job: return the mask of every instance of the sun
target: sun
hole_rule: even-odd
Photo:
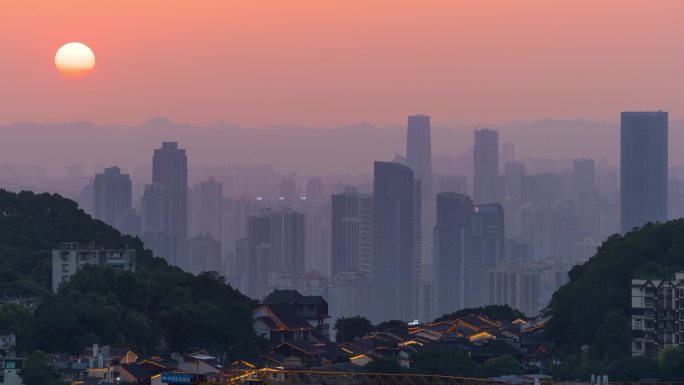
[[[85,44],[77,42],[70,42],[60,47],[55,54],[55,64],[58,70],[65,76],[71,78],[80,78],[92,71],[95,65],[95,56],[92,50]]]

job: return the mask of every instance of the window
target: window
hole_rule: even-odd
[[[641,330],[643,326],[642,320],[640,319],[636,319],[635,322],[634,329],[637,330]]]
[[[62,264],[62,272],[69,272],[69,264]]]
[[[62,275],[62,282],[66,282],[69,278],[69,276],[67,275]]]

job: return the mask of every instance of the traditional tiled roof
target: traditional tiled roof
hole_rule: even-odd
[[[314,328],[305,320],[290,306],[286,304],[266,304],[256,310],[266,307],[270,312],[284,328],[291,330],[310,330]]]
[[[264,304],[270,305],[275,304],[294,304],[301,295],[297,290],[275,290],[266,296],[262,302]]]

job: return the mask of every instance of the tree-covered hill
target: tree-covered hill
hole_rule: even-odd
[[[20,349],[27,351],[37,350],[77,353],[86,345],[96,343],[130,347],[144,353],[154,353],[163,343],[173,350],[201,347],[236,356],[252,355],[258,342],[251,326],[251,311],[256,303],[223,282],[222,278],[211,272],[196,276],[170,266],[162,259],[153,257],[139,239],[123,235],[105,223],[93,219],[77,207],[76,203],[57,195],[22,192],[18,194],[0,190],[0,295],[35,295],[41,298],[41,303],[34,313],[20,311],[11,305],[0,306],[0,329],[15,328],[18,335]],[[61,287],[56,295],[51,294],[51,249],[66,241],[109,247],[127,247],[136,249],[137,271],[133,273],[100,267],[86,268]]]
[[[676,271],[684,270],[684,220],[679,219],[662,224],[648,224],[623,236],[614,235],[607,239],[598,250],[597,254],[585,263],[574,267],[569,274],[570,281],[555,293],[546,311],[551,317],[546,324],[546,335],[554,341],[557,355],[577,355],[581,350],[586,352],[584,359],[590,360],[599,365],[630,356],[630,336],[631,278],[660,278],[673,276]]]

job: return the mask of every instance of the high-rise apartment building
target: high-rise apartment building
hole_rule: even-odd
[[[668,197],[668,112],[622,112],[621,117],[620,195],[620,221],[621,232],[625,233],[648,222],[659,221],[663,222],[667,219]]]
[[[430,201],[434,200],[432,193],[433,188],[432,181],[432,161],[431,140],[430,117],[426,115],[412,115],[408,117],[406,157],[407,165],[414,171],[414,179],[421,180],[422,190],[422,201]]]
[[[162,147],[154,150],[152,179],[153,183],[158,183],[164,186],[164,231],[169,242],[168,255],[164,256],[169,263],[185,269],[189,268],[186,257],[187,253],[188,223],[188,187],[187,158],[185,149],[179,149],[177,142],[163,142]]]
[[[114,226],[118,217],[132,206],[132,184],[129,174],[122,174],[118,167],[111,167],[105,169],[103,173],[96,174],[93,182],[94,194],[95,218]]]
[[[501,188],[497,179],[499,174],[499,134],[497,130],[487,129],[477,129],[474,133],[473,164],[474,168],[473,179],[473,197],[475,203],[487,203],[496,202],[501,193],[497,189]]]
[[[331,245],[332,267],[332,278],[343,272],[363,272],[370,276],[372,253],[372,195],[358,193],[358,189],[347,187],[344,193],[332,195],[332,240]]]
[[[437,223],[434,232],[433,293],[435,301],[435,314],[439,315],[453,312],[463,307],[464,301],[464,268],[465,260],[470,256],[473,204],[471,198],[465,195],[452,192],[437,193]]]
[[[189,227],[191,236],[204,235],[209,235],[216,240],[221,240],[222,232],[222,217],[224,210],[223,185],[210,176],[208,180],[200,182],[193,186],[190,195],[190,222]]]
[[[414,314],[412,308],[414,297],[412,292],[414,288],[414,245],[416,220],[415,215],[415,186],[413,172],[410,167],[396,163],[375,161],[374,166],[373,214],[373,242],[372,281],[372,321],[379,322],[394,319],[410,320]]]
[[[464,307],[469,308],[483,306],[486,300],[485,291],[486,291],[487,271],[493,270],[504,257],[504,208],[498,203],[475,205],[472,211],[472,223],[470,252],[464,260],[464,291],[467,295],[464,301]]]

